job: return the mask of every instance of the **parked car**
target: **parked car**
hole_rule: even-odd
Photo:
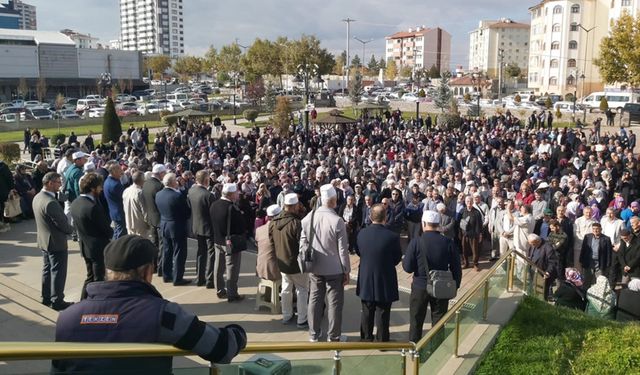
[[[90,118],[100,118],[104,116],[105,112],[105,108],[99,107],[96,107],[88,109],[87,116]]]
[[[6,113],[8,114],[4,114],[0,115],[0,122],[12,123],[18,121],[18,115],[15,113]]]
[[[148,104],[143,104],[137,107],[137,113],[140,115],[155,114],[159,112],[160,112],[160,108],[158,104],[156,103],[146,103]]]
[[[66,109],[62,109],[54,113],[54,119],[60,119],[64,120],[69,119],[80,119],[80,117],[74,110]]]
[[[41,108],[33,108],[27,109],[27,116],[31,117],[36,120],[52,120],[53,118],[53,114],[50,110],[43,108],[39,107]]]
[[[628,122],[629,126],[633,123],[640,123],[640,103],[626,103],[623,108],[622,112],[622,116],[625,116],[627,113],[629,117]]]
[[[138,114],[137,108],[131,108],[125,107],[117,110],[116,111],[117,116],[122,117],[135,116],[139,115]]]
[[[31,108],[39,107],[43,105],[43,103],[41,103],[38,101],[28,101],[24,102],[24,108],[30,109]]]
[[[417,99],[418,101],[418,96],[412,93],[406,93],[400,98],[404,101],[415,102]]]

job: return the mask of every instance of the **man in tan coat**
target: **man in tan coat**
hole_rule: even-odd
[[[267,215],[267,223],[257,228],[255,232],[255,237],[257,244],[257,248],[258,252],[256,270],[258,277],[268,280],[280,280],[281,278],[274,247],[272,245],[269,236],[269,221],[281,213],[282,209],[276,204],[268,207],[266,211]]]
[[[132,176],[132,180],[133,184],[124,190],[123,195],[123,202],[125,217],[126,228],[128,233],[138,235],[144,238],[148,238],[150,226],[147,223],[146,213],[144,209],[144,204],[142,196],[142,187],[144,183],[144,173],[137,171]]]

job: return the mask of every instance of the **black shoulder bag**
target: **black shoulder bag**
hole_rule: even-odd
[[[230,204],[228,208],[227,216],[227,230],[225,240],[226,240],[225,251],[226,254],[234,254],[243,251],[247,249],[247,241],[244,235],[231,234],[231,217],[233,208],[233,204]]]
[[[314,256],[313,255],[313,249],[312,244],[315,236],[314,217],[316,210],[317,209],[313,209],[311,215],[309,234],[308,240],[308,244],[307,248],[299,252],[298,259],[298,263],[301,273],[309,273],[313,265]]]

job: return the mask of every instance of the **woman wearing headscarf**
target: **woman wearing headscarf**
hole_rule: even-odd
[[[554,295],[555,301],[556,299],[555,305],[584,311],[586,304],[586,296],[582,287],[583,285],[583,280],[582,276],[578,270],[574,268],[566,268],[565,273],[565,279],[559,286]]]
[[[615,315],[616,300],[616,296],[607,278],[607,277],[601,275],[596,278],[596,283],[587,290],[587,304],[586,313],[592,316],[609,319],[614,319]]]
[[[621,321],[635,321],[640,320],[640,279],[632,279],[629,283],[627,289],[622,289],[619,294],[617,308],[616,320]]]

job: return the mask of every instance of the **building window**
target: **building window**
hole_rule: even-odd
[[[553,8],[553,14],[561,14],[562,12],[562,7],[558,5]]]
[[[557,79],[556,77],[553,77],[549,78],[549,85],[552,86],[556,86],[557,84]]]
[[[570,41],[569,44],[569,49],[572,50],[576,50],[578,47],[578,43],[575,41]]]
[[[550,68],[558,68],[558,60],[556,59],[552,59],[550,62]]]
[[[571,75],[567,77],[566,84],[569,86],[575,86],[575,77]]]
[[[576,14],[576,13],[580,13],[580,5],[576,4],[575,4],[571,6],[571,13]]]
[[[551,44],[551,50],[559,50],[560,48],[560,43],[556,41]]]
[[[622,0],[621,2],[621,6],[631,6],[631,0]]]
[[[575,68],[576,66],[576,60],[574,59],[569,59],[567,63],[567,67],[571,68]]]
[[[570,27],[570,31],[578,31],[578,24],[574,22],[575,23],[571,23]]]
[[[559,32],[561,31],[561,27],[560,24],[554,24],[552,27],[552,31],[555,32]]]

